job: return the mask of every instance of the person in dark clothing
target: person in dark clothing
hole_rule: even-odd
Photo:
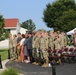
[[[27,47],[29,56],[29,60],[32,62],[33,62],[32,49],[32,33],[30,32],[28,33],[29,39],[28,37]]]
[[[25,34],[25,38],[24,45],[24,51],[25,61],[24,59],[25,63],[29,63],[30,61],[29,57],[30,59],[27,47],[28,38],[28,34]]]
[[[22,37],[21,38],[21,33],[18,33],[17,44],[21,41]]]

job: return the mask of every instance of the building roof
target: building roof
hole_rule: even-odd
[[[18,19],[16,18],[12,18],[10,19],[4,19],[4,28],[16,28],[18,21]]]

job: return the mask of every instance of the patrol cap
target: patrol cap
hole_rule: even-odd
[[[35,30],[33,31],[31,32],[34,33],[38,32],[39,31]]]
[[[55,30],[50,30],[49,33],[53,33],[54,31]]]
[[[46,32],[46,30],[42,29],[41,28],[41,32]]]
[[[51,30],[47,33],[49,34],[54,32],[54,30]]]

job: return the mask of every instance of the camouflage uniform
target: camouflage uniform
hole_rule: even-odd
[[[36,31],[34,36],[33,37],[32,42],[33,40],[32,44],[33,48],[32,53],[34,60],[34,62],[32,63],[37,65],[38,64],[37,60],[39,56],[39,50],[38,52],[39,48],[39,36],[37,34],[37,36],[35,35],[39,32]]]
[[[56,37],[57,37],[54,42],[55,46],[56,53],[52,55],[55,55],[60,56],[60,53],[57,52],[61,49],[60,43],[60,39],[57,35]],[[54,61],[57,63],[61,63],[61,59],[59,58]]]
[[[63,35],[63,32],[60,36],[60,39],[61,43],[60,41],[61,48],[64,48],[65,47],[67,43],[65,35]]]
[[[76,34],[74,34],[74,38],[76,38]]]
[[[34,43],[34,47],[36,50],[36,57],[39,57],[39,52],[38,54],[39,50],[38,52],[39,48],[39,37],[37,36],[35,36]]]
[[[60,50],[61,49],[60,42],[60,38],[57,38],[54,42],[55,46],[55,50]]]
[[[76,38],[76,30],[74,30],[74,36],[72,37]]]
[[[42,51],[43,55],[42,58],[44,58],[45,59],[45,64],[43,65],[43,67],[48,67],[46,65],[48,65],[48,53],[46,49],[47,47],[46,47],[46,40],[45,40],[45,37],[42,37],[42,35],[39,40],[39,46],[40,46],[40,49]],[[47,64],[45,65],[45,64]]]
[[[54,47],[54,37],[53,33],[49,33],[51,34],[53,34],[49,36],[49,46],[53,51]]]
[[[9,46],[10,54],[10,58],[13,58],[13,39],[11,37],[9,40]]]
[[[17,47],[16,49],[17,43],[17,39],[15,37],[13,40],[13,58],[16,59],[17,57]]]
[[[10,58],[13,59],[13,43],[12,34],[9,34],[9,48],[10,54]]]
[[[49,37],[47,32],[45,32],[44,36],[46,43],[45,41],[46,49],[48,49],[48,41],[49,43],[48,39]]]

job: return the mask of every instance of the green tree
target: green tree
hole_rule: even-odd
[[[76,11],[76,5],[74,0],[57,0],[51,4],[49,2],[46,6],[46,9],[44,9],[43,14],[43,21],[46,23],[47,27],[51,27],[49,28],[53,27],[54,29],[55,30],[66,31],[66,32],[76,27],[76,18],[75,20],[76,14],[75,15]]]
[[[0,15],[0,41],[6,39],[8,36],[8,31],[4,29],[4,19],[2,15]]]
[[[21,27],[22,27],[31,31],[35,30],[36,29],[35,25],[36,26],[30,18],[29,20],[27,20],[23,22],[22,21]]]
[[[0,15],[0,38],[3,33],[4,21],[4,19],[2,15]]]
[[[71,9],[68,11],[63,12],[63,15],[56,20],[56,24],[61,31],[65,31],[66,32],[71,30],[76,27],[76,11],[75,11]]]

